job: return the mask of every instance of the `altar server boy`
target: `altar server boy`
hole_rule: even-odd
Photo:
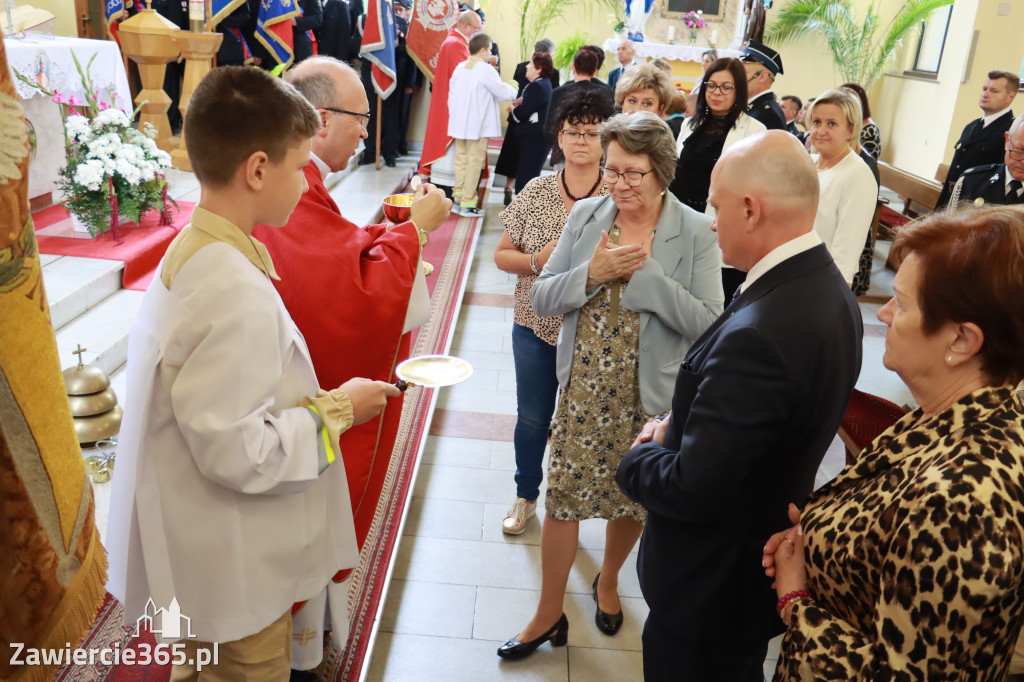
[[[131,330],[128,357],[128,393],[118,452],[107,539],[110,554],[109,591],[123,602],[125,624],[167,609],[154,623],[156,635],[181,640],[172,680],[198,679],[199,649],[217,652],[216,679],[289,680],[292,604],[320,593],[339,567],[355,566],[358,558],[344,466],[335,445],[341,432],[372,417],[397,390],[388,384],[356,378],[329,392],[319,389],[306,346],[270,281],[277,276],[267,249],[250,235],[256,224],[283,226],[307,186],[303,172],[310,159],[310,139],[319,126],[319,115],[292,86],[258,69],[224,66],[209,73],[194,91],[186,113],[187,150],[202,192],[191,221],[171,243]]]
[[[478,33],[469,39],[470,58],[456,67],[450,80],[448,102],[449,114],[448,135],[455,140],[455,184],[453,190],[453,202],[460,205],[459,215],[472,217],[481,215],[478,205],[478,187],[482,171],[486,165],[488,138],[502,136],[500,118],[499,101],[512,101],[517,96],[517,87],[501,81],[498,71],[487,61],[491,55],[491,40],[486,34]]]

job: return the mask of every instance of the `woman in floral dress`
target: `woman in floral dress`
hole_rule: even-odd
[[[692,343],[722,311],[721,257],[709,218],[684,206],[665,191],[675,172],[675,148],[669,127],[653,113],[614,116],[600,128],[605,160],[602,172],[610,195],[576,202],[556,247],[531,292],[531,302],[537,315],[563,315],[563,325],[556,351],[556,370],[561,390],[554,422],[542,538],[542,582],[540,603],[528,626],[497,651],[504,658],[524,658],[547,640],[559,646],[567,642],[568,622],[562,610],[567,581],[576,553],[579,521],[591,518],[608,519],[603,566],[593,584],[596,626],[606,635],[615,635],[624,620],[617,592],[619,571],[642,532],[646,512],[624,496],[615,483],[617,465],[648,418],[668,410],[679,363]]]

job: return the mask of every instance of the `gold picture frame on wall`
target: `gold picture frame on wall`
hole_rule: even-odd
[[[680,17],[692,11],[702,11],[705,20],[716,20],[723,19],[725,15],[727,0],[662,0],[662,12],[667,17]]]

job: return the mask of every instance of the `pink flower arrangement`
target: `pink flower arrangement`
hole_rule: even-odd
[[[685,26],[690,29],[702,29],[707,25],[702,15],[702,11],[698,10],[699,11],[691,11],[684,16],[683,19]]]

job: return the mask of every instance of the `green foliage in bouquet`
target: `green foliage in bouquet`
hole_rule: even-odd
[[[133,128],[127,115],[115,108],[106,108],[90,120],[83,116],[70,115],[65,122],[68,144],[67,163],[59,172],[58,186],[64,194],[68,211],[76,215],[88,228],[92,237],[102,233],[111,225],[113,211],[137,223],[142,215],[153,209],[163,210],[166,198],[163,170],[171,164],[170,156],[158,148],[153,140],[156,130],[148,125],[145,133]]]
[[[83,69],[75,54],[71,52],[84,89],[84,101],[50,90],[15,71],[17,78],[52,98],[60,107],[64,126],[67,164],[59,171],[57,185],[64,195],[66,208],[87,226],[91,236],[95,237],[116,226],[118,217],[123,216],[137,223],[143,214],[154,209],[161,211],[161,224],[170,224],[167,206],[166,181],[162,172],[171,166],[171,156],[158,148],[153,140],[157,131],[148,123],[142,132],[133,127],[132,122],[138,113],[138,108],[130,116],[101,100],[99,91],[89,74],[92,63],[92,58]],[[113,102],[114,96],[108,90],[108,98]]]

